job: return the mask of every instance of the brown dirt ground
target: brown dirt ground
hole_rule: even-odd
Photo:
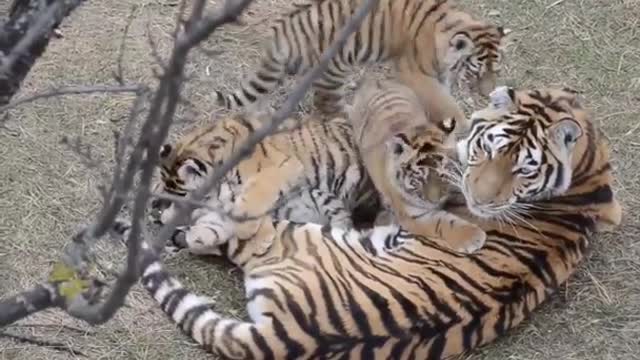
[[[463,359],[640,359],[640,220],[632,211],[640,208],[640,157],[636,155],[640,149],[640,3],[636,0],[483,0],[464,1],[470,9],[516,30],[519,42],[509,50],[504,82],[521,86],[566,85],[583,91],[599,125],[610,136],[618,179],[618,194],[625,207],[624,225],[615,232],[598,237],[591,257],[561,291],[522,325],[498,341]],[[121,128],[132,98],[125,96],[91,95],[42,100],[14,110],[6,129],[0,130],[0,294],[8,295],[41,281],[78,224],[88,221],[100,206],[96,186],[104,182],[100,172],[109,168],[113,159],[112,130]],[[117,61],[120,38],[133,4],[137,5],[126,45],[125,72],[128,81],[152,82],[152,60],[147,39],[149,32],[157,41],[160,54],[168,54],[176,0],[105,0],[88,2],[63,25],[64,39],[54,40],[25,83],[21,96],[63,85],[111,83]],[[203,359],[209,356],[184,336],[157,309],[140,287],[134,288],[125,307],[109,323],[93,329],[57,311],[41,313],[2,331],[61,343],[94,359]],[[212,58],[200,53],[193,55],[188,73],[194,77],[185,92],[196,108],[178,113],[182,123],[205,122],[216,113],[212,89],[219,85],[234,86],[251,67],[243,59],[255,64],[269,18],[286,8],[286,0],[257,0],[251,10],[246,27],[228,27],[215,35],[206,46],[220,53]],[[217,299],[218,308],[232,316],[245,317],[240,278],[227,274],[230,268],[179,255],[168,262],[170,268],[192,288]],[[0,337],[0,359],[72,359],[71,354]],[[92,148],[97,159],[104,161],[104,169],[87,169],[76,155],[60,142],[62,136],[81,136]],[[117,269],[124,256],[121,245],[107,242],[100,246],[100,261],[105,271]]]

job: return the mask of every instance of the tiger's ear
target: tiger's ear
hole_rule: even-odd
[[[497,29],[500,36],[500,44],[499,46],[500,50],[504,50],[508,47],[515,42],[514,36],[514,32],[510,29],[502,26],[498,26]]]
[[[473,47],[473,42],[471,38],[467,34],[463,33],[457,33],[450,39],[449,44],[449,52],[450,56],[455,56],[456,59],[462,56],[470,55],[472,51]]]
[[[385,145],[388,151],[392,158],[398,161],[401,161],[407,158],[411,153],[412,148],[407,137],[403,134],[396,134],[386,141]]]
[[[162,145],[159,152],[159,164],[162,164],[166,166],[171,166],[172,164],[175,160],[175,151],[174,147],[170,144],[166,144]]]
[[[190,176],[197,176],[199,177],[207,175],[207,169],[205,164],[201,161],[197,159],[193,158],[188,158],[182,163],[178,171],[179,176],[184,179]]]
[[[448,117],[450,118],[445,118],[441,123],[441,127],[444,132],[448,134],[451,134],[456,128],[457,123],[455,118],[453,117]]]
[[[165,144],[161,146],[159,155],[161,159],[165,159],[168,158],[171,153],[173,149],[171,145],[169,144]]]
[[[570,118],[565,118],[551,125],[548,130],[551,138],[557,145],[569,151],[571,151],[575,145],[578,139],[582,136],[583,132],[581,127],[574,119]]]
[[[500,86],[495,88],[491,93],[490,91],[489,98],[491,103],[491,107],[498,110],[504,110],[508,111],[512,110],[516,107],[515,90],[514,88],[506,86]]]

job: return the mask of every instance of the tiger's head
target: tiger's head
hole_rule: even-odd
[[[161,147],[159,156],[160,180],[156,185],[153,192],[157,194],[166,194],[183,197],[202,186],[214,168],[218,167],[228,159],[242,141],[253,129],[253,125],[245,118],[241,116],[236,116],[217,120],[213,125],[196,128],[183,136],[174,144],[166,143]],[[164,223],[173,216],[174,207],[171,201],[164,198],[156,198],[151,203],[152,213],[155,220]],[[226,187],[222,186],[216,191],[224,192]]]
[[[393,187],[395,187],[405,199],[410,199],[414,201],[422,200],[431,206],[437,206],[442,204],[450,193],[452,180],[449,176],[453,173],[451,168],[454,163],[455,150],[455,143],[452,134],[457,124],[453,118],[444,120],[436,126],[419,126],[411,130],[394,135],[386,142],[387,156],[387,176]]]
[[[503,63],[504,53],[511,40],[512,33],[510,29],[473,19],[466,13],[459,12],[447,18],[446,23],[442,25],[443,30],[439,40],[439,54],[444,55],[445,76],[448,84],[451,88],[463,87],[486,97],[496,86],[497,80]]]
[[[567,89],[551,88],[535,90],[518,90],[504,86],[495,89],[490,95],[491,104],[486,108],[475,112],[471,117],[471,130],[468,137],[458,143],[458,157],[466,167],[462,179],[462,188],[468,207],[474,215],[485,218],[509,218],[531,208],[533,202],[584,190],[577,188],[578,184],[572,183],[579,169],[579,177],[595,176],[594,181],[611,182],[606,145],[594,140],[597,136],[587,113],[580,104],[575,91]],[[619,205],[611,193],[607,204],[612,211],[603,222],[619,223]],[[600,167],[604,168],[604,172],[599,171]]]

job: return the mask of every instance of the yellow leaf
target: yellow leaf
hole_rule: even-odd
[[[62,262],[55,263],[51,272],[49,276],[49,282],[59,282],[68,281],[77,278],[77,276],[73,268],[69,267],[69,266]]]

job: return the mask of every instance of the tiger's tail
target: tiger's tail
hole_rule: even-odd
[[[258,324],[227,318],[211,309],[211,300],[195,294],[188,290],[176,279],[165,270],[157,256],[145,243],[142,248],[143,254],[142,276],[141,281],[143,286],[153,297],[168,316],[189,336],[209,352],[227,359],[277,359],[286,357],[285,343],[277,339],[275,326],[271,324]]]
[[[280,84],[287,74],[288,68],[289,56],[287,46],[280,47],[277,43],[269,45],[266,51],[257,70],[242,81],[240,88],[226,94],[219,90],[215,90],[217,104],[231,110],[236,110],[253,104],[269,93]]]

